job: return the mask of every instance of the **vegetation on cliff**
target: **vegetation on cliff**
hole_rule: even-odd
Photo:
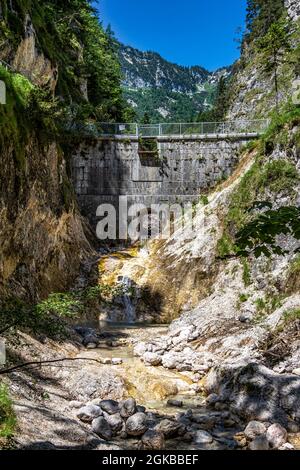
[[[46,58],[50,60],[54,70],[57,70],[57,85],[55,94],[63,99],[63,103],[67,105],[73,116],[80,118],[92,117],[103,121],[118,120],[124,120],[127,108],[122,97],[122,91],[120,86],[121,74],[114,40],[112,36],[103,29],[92,7],[92,2],[88,0],[71,0],[63,2],[57,0],[40,2],[36,0],[17,0],[13,2],[0,1],[0,44],[2,51],[1,58],[12,64],[20,42],[31,34],[35,36],[39,53],[43,53]],[[86,87],[86,93],[82,90]]]

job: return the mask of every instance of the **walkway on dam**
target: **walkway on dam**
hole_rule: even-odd
[[[214,122],[172,123],[144,124],[130,123],[92,123],[84,126],[83,130],[88,135],[92,135],[95,137],[103,138],[107,137],[114,138],[129,138],[133,139],[146,138],[173,138],[185,140],[186,139],[217,138],[231,137],[235,138],[246,137],[258,137],[264,133],[271,122],[267,119],[261,119],[259,120],[244,120],[236,121]]]

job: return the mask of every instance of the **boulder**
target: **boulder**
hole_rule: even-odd
[[[245,436],[249,439],[251,440],[256,438],[256,437],[266,433],[266,427],[263,423],[256,421],[250,421],[246,427],[244,431]]]
[[[111,429],[114,433],[116,433],[122,430],[124,422],[120,414],[118,413],[110,415],[109,414],[104,412],[104,416]]]
[[[94,419],[102,415],[102,411],[100,407],[95,405],[88,405],[79,409],[76,415],[82,421],[88,423],[92,422],[93,420]]]
[[[163,450],[165,446],[165,442],[164,435],[160,432],[153,429],[149,429],[142,437],[142,441],[143,447],[146,450]]]
[[[194,442],[197,444],[208,444],[213,442],[213,438],[211,434],[204,430],[199,430],[195,432],[194,438]]]
[[[107,414],[112,415],[117,413],[121,410],[120,409],[118,402],[114,400],[102,400],[99,404],[99,405],[103,411],[105,411]]]
[[[216,393],[213,393],[209,395],[206,399],[206,403],[210,405],[212,405],[222,400],[221,399]]]
[[[93,334],[89,334],[83,337],[82,344],[86,347],[90,349],[92,349],[94,346],[95,348],[98,346],[99,342],[98,337]]]
[[[266,435],[268,442],[272,448],[277,449],[286,443],[288,435],[287,430],[278,423],[275,423],[268,428]]]
[[[147,430],[147,426],[146,421],[147,417],[145,413],[135,413],[127,419],[126,424],[126,433],[130,436],[139,436],[144,434]]]
[[[253,451],[264,451],[269,449],[269,444],[267,439],[265,435],[261,435],[256,437],[255,438],[249,445],[249,449]]]
[[[146,410],[140,409],[142,408],[141,406],[139,410],[137,410],[136,402],[133,398],[129,398],[123,402],[121,407],[120,414],[122,418],[127,418],[133,415],[138,411],[143,413]]]
[[[145,342],[140,342],[135,345],[133,352],[135,356],[142,356],[147,352],[148,348]]]
[[[143,360],[145,364],[146,365],[157,366],[161,364],[162,362],[162,357],[157,354],[158,353],[150,352],[146,352],[143,356]]]
[[[291,444],[287,442],[286,443],[281,446],[280,446],[278,450],[289,450],[287,451],[295,450],[294,446]]]
[[[103,416],[101,416],[93,420],[92,424],[92,428],[93,432],[103,439],[105,440],[109,440],[112,438],[113,434],[112,430],[109,424]]]
[[[167,401],[167,405],[175,407],[179,407],[179,408],[183,407],[183,401],[174,399],[170,399]]]
[[[177,435],[181,429],[182,428],[182,424],[172,420],[168,419],[163,419],[161,422],[156,425],[155,429],[159,432],[160,432],[168,439]]]

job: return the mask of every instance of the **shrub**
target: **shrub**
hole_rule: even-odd
[[[0,448],[1,444],[5,444],[7,439],[11,438],[14,433],[16,425],[16,418],[14,413],[11,399],[9,398],[7,386],[0,382]]]

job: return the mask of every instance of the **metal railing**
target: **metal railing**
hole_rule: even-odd
[[[91,123],[84,126],[87,133],[96,137],[107,136],[113,137],[118,136],[132,136],[148,138],[175,136],[198,136],[241,135],[261,135],[268,128],[270,121],[267,119],[259,120],[247,120],[220,122],[169,123],[149,124],[125,123]]]

